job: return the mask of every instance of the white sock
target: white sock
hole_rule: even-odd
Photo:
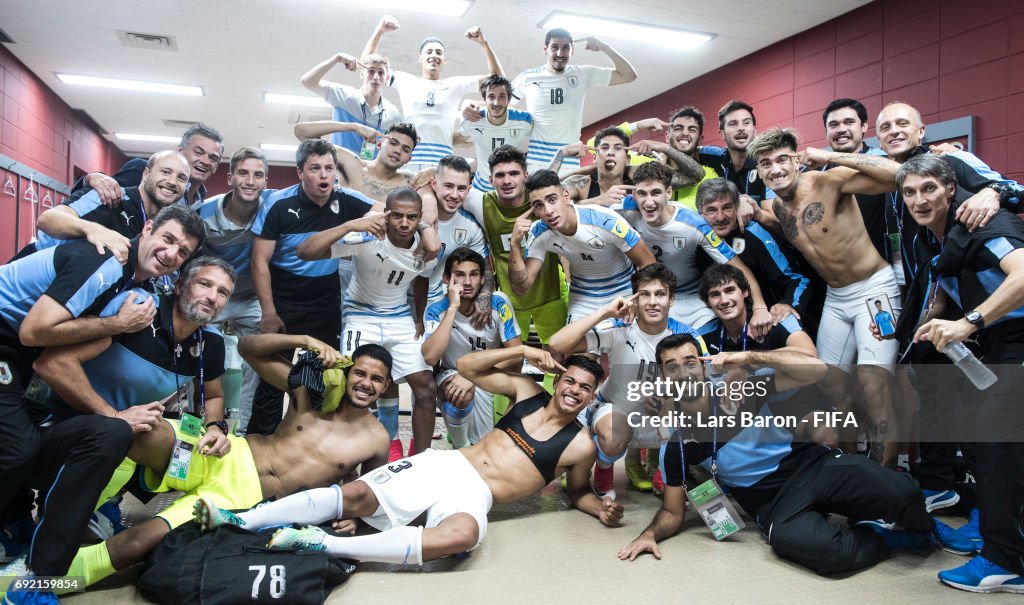
[[[422,541],[423,527],[401,526],[376,534],[354,537],[345,537],[327,536],[323,542],[329,555],[355,559],[360,561],[422,565]]]
[[[316,525],[342,517],[343,507],[341,488],[337,484],[330,487],[311,489],[294,494],[237,515],[245,522],[246,529],[256,530],[271,527],[291,524],[308,525]]]
[[[448,431],[453,449],[458,449],[470,445],[468,437],[468,416],[472,411],[474,404],[472,401],[465,409],[459,409],[446,400],[442,405],[442,415]]]

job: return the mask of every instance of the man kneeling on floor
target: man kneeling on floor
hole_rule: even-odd
[[[323,550],[334,556],[387,563],[416,564],[473,549],[480,544],[486,533],[488,512],[493,502],[511,502],[535,493],[563,472],[567,474],[567,489],[573,506],[598,518],[606,526],[618,525],[623,508],[610,498],[600,501],[590,489],[590,471],[596,459],[595,445],[576,417],[591,401],[604,371],[589,357],[571,356],[560,367],[545,350],[522,346],[469,353],[458,361],[458,371],[482,390],[508,396],[514,403],[496,426],[475,445],[453,451],[430,450],[397,461],[344,486],[310,490],[237,515],[216,507],[209,499],[196,504],[196,520],[206,529],[230,523],[254,530],[293,523],[311,527],[279,529],[270,540],[269,547]],[[500,363],[524,360],[546,372],[556,368],[563,370],[550,396],[529,377],[496,369]],[[382,533],[355,537],[334,537],[313,526],[334,519],[361,518]],[[425,511],[427,528],[407,526]]]
[[[656,354],[665,378],[678,386],[679,397],[661,411],[704,416],[706,428],[678,428],[660,448],[666,484],[663,503],[650,525],[617,555],[623,560],[632,560],[646,551],[661,559],[657,542],[675,535],[683,522],[687,464],[698,464],[710,470],[714,479],[727,486],[738,503],[754,519],[776,554],[823,574],[856,571],[871,566],[887,557],[893,549],[909,549],[925,555],[935,549],[937,540],[944,550],[962,555],[973,553],[974,546],[926,512],[923,494],[912,476],[886,469],[864,456],[850,455],[815,443],[795,443],[791,432],[770,421],[794,414],[785,408],[787,401],[769,402],[771,394],[822,380],[828,370],[821,360],[795,351],[750,351],[721,353],[709,358],[700,358],[696,341],[687,334],[666,336],[658,345]],[[746,381],[760,386],[760,390],[744,388],[741,404],[714,395],[719,391],[692,387],[706,382],[704,360],[715,373],[739,368],[752,374]],[[850,527],[829,522],[829,512],[849,518]],[[715,419],[720,428],[710,429]]]
[[[193,454],[183,477],[171,456],[177,440],[186,441],[180,423],[162,422],[143,438],[137,437],[130,456],[145,467],[145,486],[156,491],[180,490],[186,493],[155,518],[132,527],[97,545],[80,548],[68,575],[84,576],[88,586],[127,566],[143,560],[171,529],[192,519],[193,504],[200,498],[212,497],[232,508],[248,508],[263,500],[288,496],[310,485],[323,486],[337,483],[361,465],[365,473],[387,461],[389,443],[386,430],[368,410],[390,383],[391,355],[379,345],[367,344],[355,349],[344,379],[334,367],[342,358],[338,352],[324,343],[304,335],[264,334],[243,338],[238,346],[241,354],[260,377],[277,388],[291,392],[289,410],[277,430],[271,435],[228,436],[233,447],[221,458]],[[293,366],[283,356],[298,348],[307,349]]]

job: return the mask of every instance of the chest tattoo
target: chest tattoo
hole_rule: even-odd
[[[823,219],[825,213],[824,206],[821,202],[813,202],[803,209],[801,216],[801,220],[804,227],[808,227],[819,222]]]

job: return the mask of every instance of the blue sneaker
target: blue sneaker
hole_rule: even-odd
[[[960,498],[959,494],[953,490],[938,490],[922,489],[925,499],[926,511],[930,513],[937,510],[953,506],[959,502]]]
[[[971,540],[975,543],[976,551],[980,553],[984,544],[984,540],[980,533],[979,518],[979,511],[976,507],[971,509],[968,522],[956,530],[961,537]]]
[[[88,527],[91,532],[102,541],[109,540],[112,536],[125,530],[126,528],[121,522],[120,499],[109,501],[98,508],[93,514],[89,522]]]
[[[973,555],[976,551],[975,543],[971,540],[964,537],[957,533],[953,528],[938,520],[933,518],[934,524],[934,528],[932,534],[942,549],[951,553],[963,556],[968,556]]]
[[[2,600],[3,605],[59,605],[60,601],[53,592],[25,591],[21,590],[7,591]]]
[[[894,525],[880,520],[865,520],[856,522],[855,525],[860,525],[868,527],[880,535],[891,549],[907,551],[923,556],[930,554],[936,549],[936,542],[931,533],[908,530],[900,530],[894,529]]]
[[[1024,594],[1024,577],[1013,573],[986,559],[979,554],[965,564],[957,568],[939,572],[938,577],[942,583],[962,590],[979,593],[990,593],[1003,592]]]

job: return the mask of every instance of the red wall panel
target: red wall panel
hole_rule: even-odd
[[[869,136],[874,136],[873,121],[885,102],[902,101],[918,107],[927,123],[975,114],[978,154],[996,169],[1018,179],[1024,172],[1024,141],[1014,134],[1024,133],[1024,35],[1024,2],[1009,0],[978,0],[969,2],[950,0],[879,0],[729,64],[584,128],[584,139],[606,125],[656,116],[666,118],[671,110],[690,103],[700,108],[706,115],[705,144],[722,144],[717,127],[716,111],[730,99],[739,98],[753,104],[760,129],[775,125],[796,126],[807,145],[825,145],[821,113],[831,99],[846,96],[860,99],[870,111]]]
[[[75,115],[71,108],[2,46],[0,46],[0,153],[7,156],[65,184],[73,182],[74,166],[86,171],[101,171],[111,174],[124,162],[125,157],[116,147],[104,139],[93,125]],[[20,242],[15,242],[14,204],[11,198],[0,194],[0,262],[10,257],[18,245],[26,243],[33,211],[30,202],[21,201]]]

